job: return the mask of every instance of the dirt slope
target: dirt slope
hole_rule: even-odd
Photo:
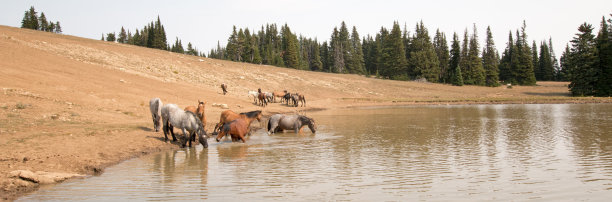
[[[37,187],[50,180],[39,180],[51,172],[59,176],[100,173],[105,167],[129,158],[156,151],[178,148],[177,144],[165,143],[161,132],[153,132],[148,103],[149,98],[160,97],[164,103],[175,103],[182,107],[196,104],[198,99],[207,101],[206,111],[208,131],[224,109],[213,107],[213,103],[227,104],[234,111],[240,112],[263,109],[266,116],[276,112],[291,113],[301,111],[371,105],[471,103],[564,103],[611,102],[610,98],[568,98],[567,83],[546,82],[534,87],[494,88],[469,86],[459,87],[437,84],[383,80],[354,75],[336,74],[302,71],[276,67],[224,61],[184,55],[146,48],[24,29],[0,26],[0,133],[0,199],[10,200]],[[261,88],[265,91],[284,90],[306,94],[307,107],[292,108],[275,102],[264,108],[254,105],[246,91]],[[228,85],[230,94],[223,96],[219,86],[222,82]],[[34,173],[34,177],[25,177],[23,173]],[[60,181],[65,178],[53,178],[51,182]]]

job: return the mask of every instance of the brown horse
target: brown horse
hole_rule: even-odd
[[[203,102],[199,100],[198,99],[198,104],[197,108],[194,106],[188,106],[183,110],[186,111],[190,111],[197,115],[197,116],[201,121],[205,129],[206,124],[205,109],[205,104],[208,102]]]
[[[276,99],[276,98],[280,98],[281,99],[281,103],[283,98],[287,92],[287,90],[282,91],[284,92],[278,91],[274,91],[273,94],[273,102],[277,102]]]
[[[223,125],[218,136],[217,135],[216,141],[218,142],[226,135],[230,135],[233,143],[234,142],[240,140],[244,143],[245,143],[245,139],[244,138],[247,133],[248,133],[249,129],[249,124],[247,120],[240,118]]]
[[[291,100],[294,104],[295,107],[298,107],[298,103],[301,102],[302,102],[302,107],[304,107],[306,103],[305,96],[301,94],[295,93],[296,94],[292,94],[290,100],[291,98]]]
[[[222,85],[221,83],[221,87],[223,91],[223,95],[226,95],[227,91],[227,86],[224,82]]]
[[[224,124],[228,123],[237,119],[242,119],[246,120],[248,126],[250,126],[250,124],[253,120],[258,119],[256,120],[261,121],[262,116],[262,112],[263,111],[259,110],[243,113],[238,114],[230,110],[226,110],[221,113],[220,120],[218,124],[216,124],[213,134],[219,130]]]

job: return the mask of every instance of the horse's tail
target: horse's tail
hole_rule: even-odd
[[[271,127],[271,122],[272,121],[268,120],[267,129],[267,131],[270,131]]]

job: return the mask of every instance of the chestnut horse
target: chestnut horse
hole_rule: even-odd
[[[205,129],[206,124],[205,109],[205,104],[207,104],[207,102],[203,102],[199,100],[198,99],[198,104],[197,108],[194,106],[189,106],[185,107],[184,111],[190,111],[197,115],[197,116],[201,121]]]
[[[226,135],[230,135],[233,143],[234,142],[240,140],[244,143],[245,143],[245,139],[244,138],[247,133],[248,133],[249,129],[249,124],[247,120],[240,118],[225,124],[221,127],[219,134],[216,139],[217,143],[218,142]]]
[[[230,110],[226,110],[221,113],[221,114],[219,123],[217,124],[216,125],[213,131],[213,134],[219,130],[224,124],[228,123],[237,119],[242,119],[246,120],[247,124],[247,126],[250,126],[250,124],[253,120],[258,119],[256,120],[261,121],[262,116],[262,112],[263,111],[259,110],[243,113],[238,114]]]
[[[275,91],[271,94],[273,94],[273,102],[277,102],[276,99],[276,98],[280,98],[282,103],[283,98],[285,95],[286,93],[287,95],[287,90],[282,91],[284,92],[279,91]]]

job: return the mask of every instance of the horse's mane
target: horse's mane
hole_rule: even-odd
[[[201,121],[196,114],[190,111],[186,111],[184,112],[194,117],[197,121],[196,121],[200,127],[203,127],[203,123],[202,125]]]
[[[260,110],[255,110],[257,111],[245,112],[239,114],[244,115],[245,115],[249,118],[254,118],[258,116],[260,114],[261,114],[262,111]]]
[[[312,119],[308,117],[301,115],[299,115],[298,118],[300,121],[300,122],[305,123],[311,123],[312,121]]]

